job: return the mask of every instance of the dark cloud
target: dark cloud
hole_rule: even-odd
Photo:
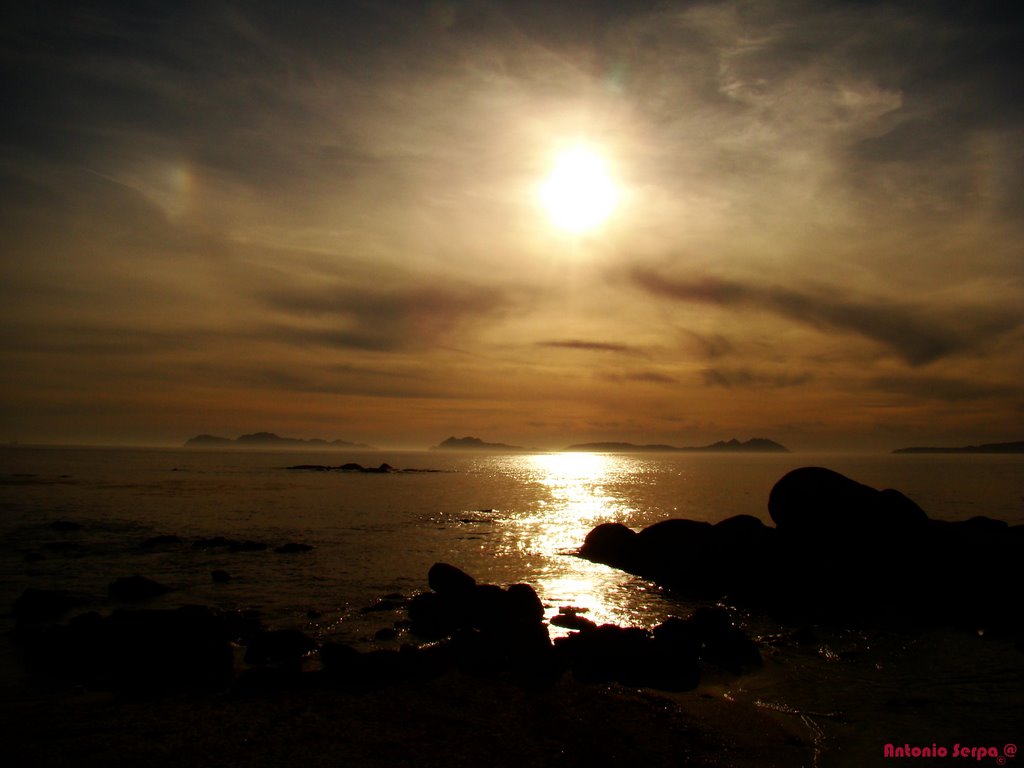
[[[537,342],[537,346],[556,348],[617,353],[634,355],[643,353],[639,348],[629,345],[618,343],[569,339],[567,340],[552,340]]]
[[[1022,321],[1018,313],[966,308],[943,308],[927,312],[912,304],[849,296],[838,288],[797,289],[710,277],[691,279],[673,279],[646,268],[635,268],[631,275],[634,284],[650,295],[678,301],[766,311],[814,328],[838,330],[855,334],[879,343],[890,349],[912,365],[922,365],[956,354],[969,351],[996,336],[1017,327]]]
[[[696,346],[700,351],[703,357],[710,359],[717,359],[728,355],[734,351],[734,346],[732,342],[724,336],[720,334],[715,334],[699,333],[692,331],[686,329],[685,334]]]
[[[675,384],[679,382],[672,376],[655,371],[629,371],[622,373],[611,373],[603,374],[601,378],[616,383],[630,382],[663,384]]]
[[[338,286],[328,287],[267,289],[260,296],[268,308],[281,314],[291,321],[267,328],[267,336],[291,343],[309,344],[380,351],[413,350],[443,342],[457,331],[493,318],[509,309],[510,297],[497,289],[465,286],[388,288]]]
[[[935,376],[885,376],[874,378],[868,381],[868,386],[873,389],[914,398],[921,401],[938,400],[948,402],[959,402],[1004,397],[1017,397],[1020,392],[1020,387],[982,381]]]
[[[775,389],[798,386],[810,382],[815,377],[809,372],[805,372],[789,374],[783,373],[772,373],[752,370],[748,368],[726,369],[712,368],[702,371],[703,382],[708,386],[720,387],[728,389],[737,388],[766,389]]]

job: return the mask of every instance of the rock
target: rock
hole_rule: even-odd
[[[214,583],[225,583],[231,580],[231,575],[227,571],[220,569],[216,569],[211,572],[211,578]]]
[[[178,545],[182,543],[182,539],[178,536],[170,534],[164,534],[151,537],[141,542],[140,547],[144,549],[153,549]]]
[[[214,536],[216,537],[200,538],[193,542],[192,547],[198,549],[208,549],[224,547],[228,547],[233,543],[224,536]]]
[[[927,515],[911,500],[895,490],[879,491],[850,479],[837,472],[819,467],[804,467],[790,472],[778,481],[770,492],[768,506],[770,515],[780,533],[819,540],[848,540],[851,535],[860,538],[880,535],[899,536],[921,532],[927,524]]]
[[[86,614],[75,618],[65,626],[51,628],[27,647],[26,659],[31,670],[60,678],[145,692],[161,689],[198,686],[221,687],[231,680],[233,672],[233,655],[220,620],[212,611],[202,606],[187,606],[174,610],[117,610],[106,619],[95,613]]]
[[[739,674],[760,666],[762,662],[760,653],[754,641],[733,623],[727,612],[718,608],[698,608],[687,621],[693,627],[700,644],[700,658],[732,673]]]
[[[511,584],[507,590],[507,609],[509,621],[516,623],[538,623],[543,621],[544,615],[544,606],[538,595],[532,586],[524,583]]]
[[[79,603],[67,590],[28,588],[15,600],[12,609],[12,614],[17,622],[42,622],[57,619]]]
[[[66,520],[56,520],[51,522],[49,526],[52,530],[61,532],[80,531],[83,527],[80,523]]]
[[[510,623],[510,601],[508,593],[499,586],[490,584],[477,584],[474,589],[469,600],[468,613],[459,610],[460,626],[471,627],[489,631],[499,631]]]
[[[168,592],[170,588],[148,578],[136,575],[126,577],[120,577],[108,585],[108,592],[111,598],[118,601],[131,602],[152,599]]]
[[[381,612],[401,609],[407,606],[409,601],[402,596],[395,598],[385,597],[368,606],[365,606],[360,609],[360,613],[364,614],[374,612]]]
[[[474,578],[455,566],[441,562],[436,562],[428,571],[428,583],[431,589],[438,594],[446,594],[459,597],[465,597],[471,595],[476,585]]]
[[[315,548],[311,545],[303,543],[289,542],[274,549],[274,552],[280,554],[291,554],[302,553],[311,551]]]
[[[392,641],[398,638],[398,631],[393,628],[382,628],[375,632],[373,637],[375,641]]]
[[[349,674],[357,663],[360,655],[358,651],[350,646],[343,644],[329,641],[322,644],[319,650],[320,659],[323,670],[332,675],[341,677]]]
[[[317,643],[299,630],[286,629],[284,630],[269,630],[257,633],[250,640],[245,653],[245,663],[250,665],[271,664],[297,664],[303,656],[317,650]]]
[[[580,556],[591,561],[603,563],[629,571],[636,566],[638,549],[638,533],[620,523],[606,523],[597,526],[588,534],[579,552]]]
[[[268,549],[268,545],[264,542],[246,540],[241,542],[231,541],[228,546],[232,552],[241,552],[264,551]]]
[[[414,634],[427,639],[436,639],[447,636],[460,627],[468,623],[464,608],[460,608],[456,601],[449,597],[434,592],[424,592],[413,596],[408,607],[409,618],[412,623],[411,630]]]
[[[550,619],[550,624],[556,626],[572,630],[583,631],[594,629],[598,626],[596,623],[586,618],[573,613],[559,613]]]
[[[625,628],[607,624],[557,640],[555,646],[559,654],[566,658],[574,676],[584,682],[618,682],[625,685],[675,691],[688,690],[696,687],[700,679],[695,656],[680,654],[670,644],[659,641],[646,631],[638,628]]]

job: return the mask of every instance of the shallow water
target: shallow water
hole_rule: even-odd
[[[440,452],[268,452],[7,447],[0,451],[0,605],[8,606],[28,586],[69,588],[82,598],[80,610],[109,610],[105,587],[114,577],[138,573],[175,587],[156,606],[198,602],[228,608],[258,608],[271,626],[300,628],[317,636],[371,646],[373,632],[398,616],[359,611],[389,593],[411,594],[425,588],[427,568],[438,559],[457,564],[484,582],[534,584],[552,615],[562,605],[578,606],[597,622],[652,626],[670,615],[687,615],[693,607],[641,579],[571,556],[589,530],[601,522],[620,521],[636,529],[671,516],[716,521],[742,512],[768,520],[766,499],[772,486],[787,470],[806,465],[828,466],[871,486],[899,488],[937,518],[962,519],[981,514],[1024,523],[1024,457],[1012,456],[737,454],[539,454],[495,456]],[[820,735],[823,766],[880,764],[883,744],[1002,738],[1013,742],[1022,707],[1022,655],[1009,644],[946,631],[914,634],[819,631],[817,643],[799,647],[785,639],[793,627],[779,627],[759,616],[738,617],[768,642],[765,669],[752,676],[709,681],[705,689],[758,702]],[[295,464],[340,464],[351,461],[441,471],[394,474],[361,474],[288,470]],[[268,543],[268,551],[239,552],[190,546],[193,539],[216,536]],[[181,536],[184,544],[146,550],[139,543],[160,533]],[[273,547],[292,541],[312,544],[313,551],[290,555],[273,553]],[[215,585],[209,576],[212,569],[227,569],[233,580]],[[80,531],[53,530],[55,519],[80,523]]]

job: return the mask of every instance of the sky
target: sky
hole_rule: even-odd
[[[179,444],[192,435],[266,432],[422,448],[455,434],[546,449],[598,439],[697,446],[725,438],[771,437],[794,449],[874,449],[1024,440],[1024,4],[1013,2],[842,2],[831,0],[733,2],[493,1],[297,2],[25,2],[5,11],[0,52],[0,442]],[[583,147],[599,160],[615,191],[615,207],[593,230],[568,232],[554,222],[539,190],[565,152]]]

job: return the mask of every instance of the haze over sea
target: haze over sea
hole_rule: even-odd
[[[391,592],[409,595],[426,588],[426,571],[435,561],[453,562],[486,583],[533,583],[551,615],[566,604],[584,608],[593,621],[650,627],[671,615],[686,616],[697,604],[676,598],[640,578],[572,556],[590,529],[602,522],[619,521],[637,529],[674,516],[714,522],[736,514],[754,514],[770,524],[766,503],[771,486],[790,469],[810,465],[828,466],[870,486],[899,488],[934,517],[959,521],[979,514],[1024,523],[1024,456],[801,454],[656,454],[396,452],[289,452],[10,446],[3,448],[0,502],[0,589],[6,607],[27,587],[68,588],[81,598],[80,610],[110,610],[105,586],[116,577],[140,573],[174,588],[151,604],[162,607],[193,603],[261,611],[269,626],[299,628],[318,637],[371,646],[375,630],[389,625],[399,614],[360,611]],[[927,743],[949,739],[1010,738],[1022,708],[1023,666],[1013,645],[946,630],[870,632],[838,629],[821,630],[813,647],[798,647],[786,640],[794,628],[739,611],[736,619],[764,642],[765,668],[751,677],[710,679],[700,690],[756,701],[789,717],[799,718],[824,749],[824,765],[861,765],[891,740]],[[441,471],[376,474],[288,470],[298,464],[338,465],[348,462]],[[267,543],[267,550],[242,552],[193,542],[214,536]],[[178,535],[180,543],[144,549],[139,544],[155,535]],[[281,555],[272,549],[289,541],[312,545],[312,551]],[[233,576],[227,583],[213,583],[209,574],[218,568]],[[81,524],[80,530],[56,530],[50,525],[57,520]],[[9,663],[6,684],[20,684]]]

